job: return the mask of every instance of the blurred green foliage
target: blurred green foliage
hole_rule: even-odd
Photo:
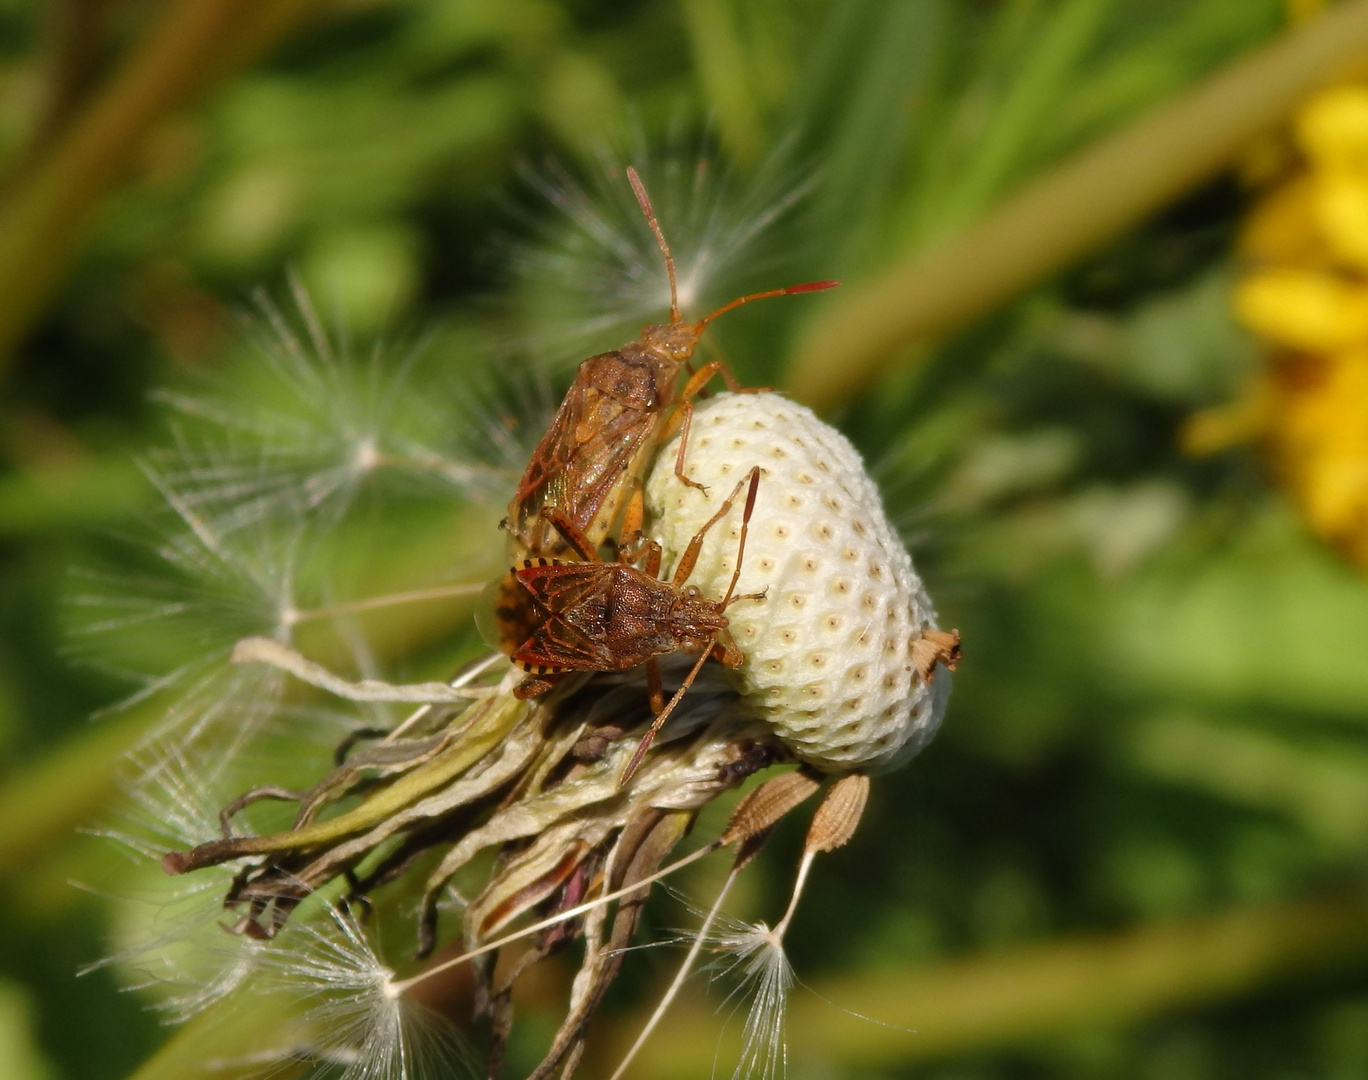
[[[685,183],[702,156],[718,174],[723,226],[734,233],[797,191],[793,207],[709,281],[708,292],[822,276],[867,281],[891,260],[953,235],[1067,155],[1178,95],[1280,32],[1284,12],[1275,0],[677,0],[342,0],[320,6],[260,62],[166,105],[128,151],[66,273],[11,355],[0,405],[0,1059],[15,1078],[128,1076],[168,1035],[109,969],[73,976],[107,949],[112,894],[143,876],[74,827],[109,816],[117,753],[152,719],[153,707],[87,722],[128,688],[100,668],[69,663],[63,608],[86,590],[71,567],[140,568],[115,535],[143,533],[158,501],[134,461],[169,435],[153,389],[214,387],[221,400],[271,408],[280,393],[235,321],[256,287],[283,297],[288,272],[300,277],[333,327],[343,315],[362,358],[373,338],[427,338],[415,384],[488,388],[512,358],[553,399],[572,359],[620,338],[645,316],[574,272],[597,253],[564,258],[566,222],[543,192],[614,199],[626,229],[642,232],[611,161],[637,159],[654,191]],[[821,862],[789,943],[799,974],[833,1004],[796,991],[791,1075],[969,1077],[1356,1077],[1368,1074],[1368,730],[1368,592],[1361,577],[1311,540],[1247,455],[1192,462],[1175,449],[1175,429],[1192,410],[1232,396],[1256,358],[1227,315],[1231,239],[1243,206],[1237,183],[1218,178],[1122,239],[888,375],[837,417],[874,466],[947,624],[962,630],[966,649],[944,733],[907,771],[881,779],[857,842]],[[66,0],[0,5],[0,203],[15,193],[174,5]],[[498,557],[499,476],[485,504],[455,511],[363,494],[363,535],[343,541],[353,595],[488,577]],[[732,316],[718,338],[746,381],[782,384],[791,341],[821,302],[802,298]],[[380,651],[437,676],[476,647],[459,604],[369,624]],[[702,1075],[723,1019],[687,1004],[643,1062],[640,1075]],[[667,974],[650,956],[628,969],[599,1026],[599,1070],[636,1030],[639,998]],[[800,836],[783,832],[735,903],[749,918],[778,909]],[[686,269],[710,248],[668,197],[661,214]],[[557,985],[524,1002],[528,1033],[513,1064],[535,1062],[537,1017],[555,1016]],[[153,657],[185,643],[151,636],[121,646]],[[877,1028],[841,1007],[925,1033]]]

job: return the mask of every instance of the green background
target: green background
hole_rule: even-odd
[[[908,769],[880,779],[856,842],[820,861],[788,942],[796,970],[788,1067],[792,1077],[1357,1077],[1368,1075],[1368,591],[1360,573],[1311,539],[1252,451],[1193,461],[1176,449],[1185,416],[1233,397],[1258,364],[1258,349],[1229,319],[1233,239],[1250,192],[1238,181],[1243,109],[1285,114],[1322,73],[1285,87],[1268,77],[1186,141],[1119,146],[1167,177],[1142,198],[1110,183],[1028,204],[1036,240],[986,238],[957,264],[954,247],[987,215],[1163,106],[1195,101],[1212,76],[1288,32],[1282,4],[1220,0],[641,0],[365,0],[228,9],[219,3],[0,2],[0,942],[0,1074],[17,1079],[128,1077],[170,1036],[117,965],[75,978],[117,935],[121,898],[155,886],[158,871],[79,831],[117,818],[116,760],[157,715],[153,706],[93,714],[131,692],[114,668],[169,669],[255,625],[229,598],[189,629],[171,619],[101,637],[90,594],[209,588],[202,579],[155,579],[150,550],[175,526],[138,462],[175,473],[166,446],[232,445],[244,470],[264,430],[290,451],[262,485],[319,475],[365,424],[389,422],[479,466],[473,479],[433,484],[379,475],[352,483],[319,560],[299,567],[349,597],[491,576],[505,494],[578,357],[624,341],[661,312],[661,271],[619,170],[636,162],[656,198],[684,278],[706,263],[694,314],[745,289],[833,276],[843,290],[748,308],[719,324],[715,340],[744,381],[806,393],[864,452],[943,616],[965,639],[945,731]],[[387,613],[363,624],[376,657],[407,676],[437,677],[478,648],[461,605]],[[739,1020],[700,984],[647,1049],[638,1076],[729,1073]],[[307,288],[344,360],[316,398],[267,362],[257,288],[298,328],[290,278]],[[674,965],[672,952],[638,954],[598,1023],[586,1076],[608,1069]],[[778,836],[735,897],[737,915],[776,917],[802,840],[796,825]],[[533,1063],[563,1004],[568,970],[553,965],[526,992],[510,1074]],[[216,505],[235,498],[197,463],[175,481]],[[278,540],[244,528],[234,539],[265,567]],[[998,258],[1022,264],[1016,287],[992,285]],[[654,932],[688,918],[662,900]],[[155,390],[214,403],[188,412]],[[143,1075],[188,1075],[168,1056]],[[861,345],[888,322],[889,348]],[[697,900],[716,874],[681,884]]]

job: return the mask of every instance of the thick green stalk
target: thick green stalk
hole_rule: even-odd
[[[1065,939],[997,954],[954,961],[925,969],[855,974],[814,983],[812,994],[799,987],[793,993],[788,1021],[789,1053],[794,1060],[840,1062],[846,1071],[884,1071],[912,1062],[1040,1042],[1051,1035],[1137,1023],[1172,1010],[1234,999],[1293,978],[1323,978],[1368,967],[1368,895],[1358,891],[1281,907],[1231,911],[1185,924],[1146,927],[1123,934]],[[647,1047],[634,1075],[662,1080],[707,1075],[716,1061],[735,1061],[737,1048],[729,1041],[718,1048],[718,1013],[697,1005],[677,1011]],[[624,1026],[618,1052],[639,1025]]]
[[[97,807],[107,804],[117,792],[117,770],[125,752],[149,729],[155,718],[147,707],[132,710],[116,718],[97,721],[78,734],[67,738],[51,754],[7,776],[0,790],[0,873],[17,870],[42,853],[48,844],[67,841],[72,831],[86,822]]]
[[[316,0],[179,0],[170,5],[156,28],[62,135],[53,140],[40,160],[27,167],[24,181],[0,210],[0,369],[38,315],[76,250],[103,196],[123,179],[144,135],[155,123],[185,105],[214,82],[257,57],[298,22]]]
[[[352,809],[328,819],[285,832],[208,842],[190,853],[168,855],[163,865],[169,872],[182,873],[223,861],[228,857],[307,849],[312,846],[333,843],[364,831],[408,809],[461,775],[489,753],[506,737],[520,715],[533,707],[506,695],[471,708],[485,710],[471,731],[429,762],[405,774]]]
[[[916,349],[961,328],[1152,214],[1176,197],[1227,168],[1252,138],[1280,122],[1305,96],[1343,74],[1344,67],[1368,54],[1368,0],[1355,0],[1338,6],[1281,40],[1221,72],[1178,101],[1116,135],[1105,138],[1035,182],[965,231],[926,251],[914,253],[870,281],[847,287],[801,343],[786,380],[796,397],[818,408],[830,408],[868,388],[881,374],[910,360]]]

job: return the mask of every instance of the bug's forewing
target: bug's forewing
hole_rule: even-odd
[[[584,406],[584,395],[576,392],[577,387],[573,386],[562,402],[544,435],[535,448],[512,501],[521,508],[538,489],[544,486],[550,478],[562,472],[572,457],[576,444],[576,431],[581,422]]]
[[[545,617],[511,656],[515,661],[540,673],[562,670],[610,670],[615,667],[609,642],[604,634],[594,634],[567,621],[565,613],[574,613],[577,607],[603,607],[602,592],[609,587],[613,567],[600,564],[547,562],[539,565],[526,565],[513,575]]]
[[[589,635],[572,626],[559,616],[552,616],[534,631],[512,657],[514,661],[539,674],[553,673],[561,670],[582,671],[615,670],[617,666],[602,638]]]
[[[550,561],[543,564],[526,565],[514,571],[517,581],[536,602],[553,614],[561,613],[583,602],[607,585],[614,567],[610,564],[580,563]]]
[[[591,388],[575,387],[571,390],[533,456],[514,497],[509,516],[514,534],[528,551],[557,555],[567,547],[553,527],[539,516],[543,508],[555,508],[566,514],[594,545],[605,541],[630,497],[658,435],[661,412],[630,407]]]

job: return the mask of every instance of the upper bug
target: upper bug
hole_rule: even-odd
[[[633,167],[626,174],[665,260],[671,295],[670,322],[646,326],[639,339],[584,360],[549,428],[536,447],[513,496],[505,522],[515,560],[531,556],[559,557],[571,548],[562,533],[552,526],[545,511],[558,511],[595,548],[613,536],[629,548],[638,539],[642,516],[639,482],[657,446],[680,424],[682,431],[675,469],[682,483],[700,488],[683,474],[692,409],[691,400],[719,373],[734,392],[741,388],[721,361],[709,361],[695,370],[689,362],[707,325],[724,313],[752,300],[831,288],[836,281],[810,282],[739,297],[696,322],[685,321],[680,314],[674,261],[643,184]],[[689,377],[677,391],[680,376],[686,370]]]

